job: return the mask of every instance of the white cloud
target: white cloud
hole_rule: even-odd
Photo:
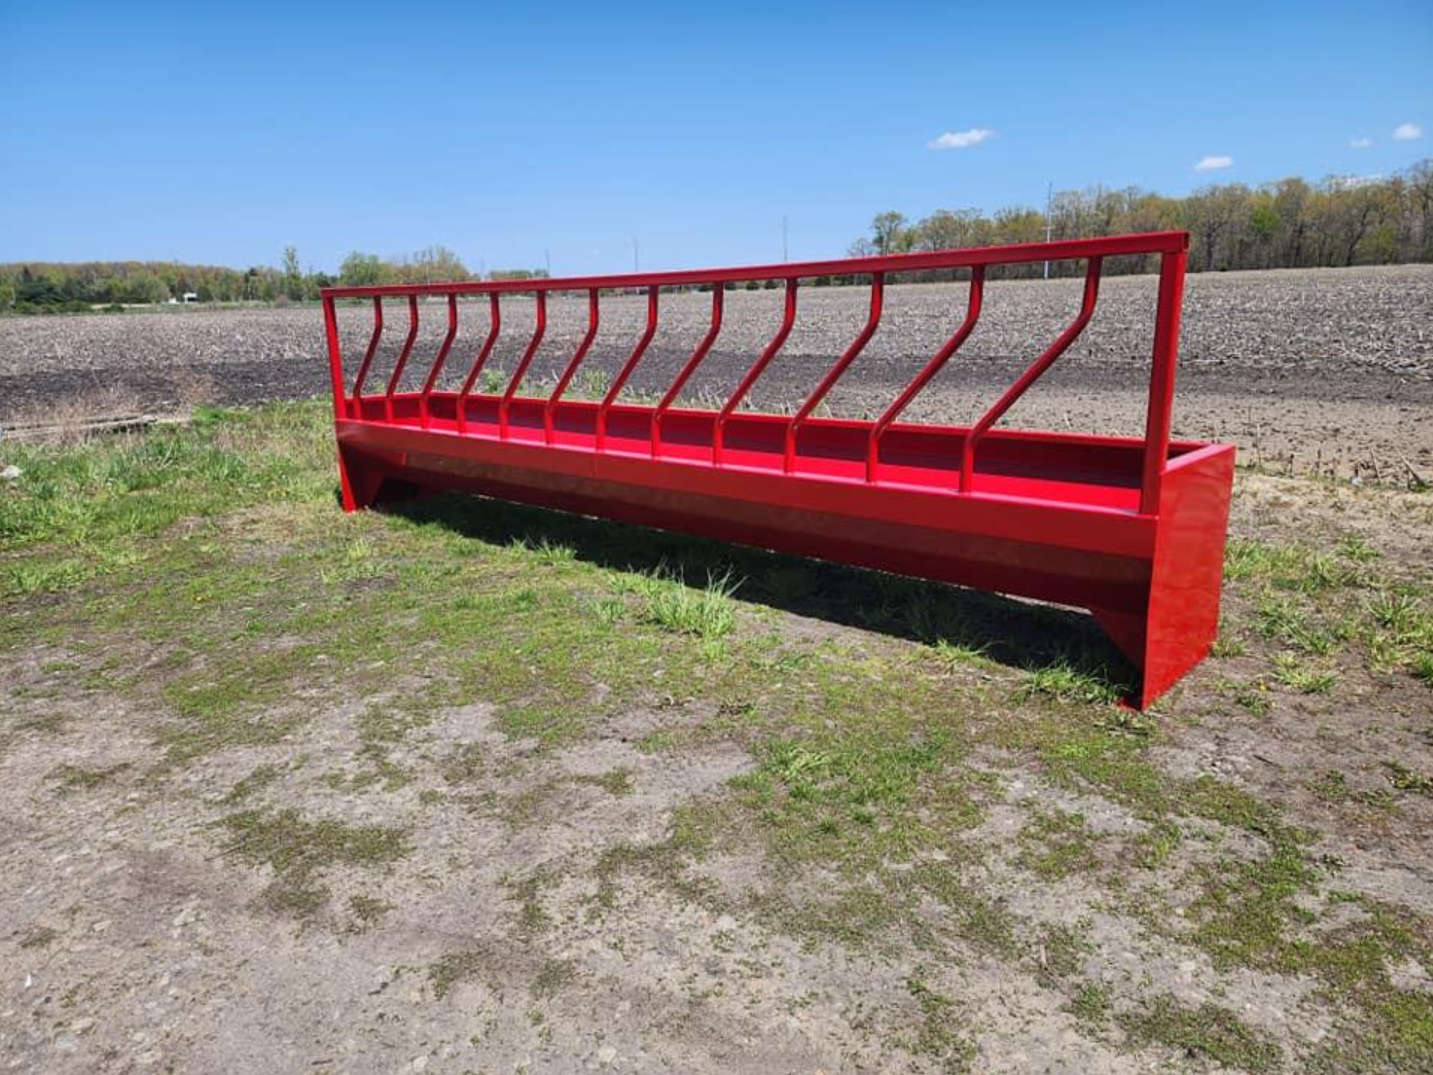
[[[1392,136],[1395,140],[1406,141],[1415,140],[1422,137],[1423,129],[1417,123],[1407,122],[1400,125],[1393,130]]]
[[[1223,155],[1208,155],[1199,160],[1194,166],[1196,171],[1207,171],[1223,169],[1231,167],[1234,162],[1232,157]]]
[[[964,149],[978,144],[993,136],[996,132],[990,129],[982,128],[973,128],[968,130],[959,132],[944,132],[937,138],[928,143],[928,149],[933,150]]]
[[[1373,140],[1366,137],[1357,137],[1350,140],[1349,144],[1351,148],[1360,149],[1365,149],[1373,146]]]

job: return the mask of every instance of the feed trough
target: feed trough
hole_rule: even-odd
[[[1222,564],[1234,461],[1233,446],[1170,440],[1170,427],[1188,235],[1168,232],[1072,241],[725,269],[568,278],[331,288],[323,292],[344,509],[368,508],[399,488],[460,490],[1088,609],[1142,675],[1132,703],[1148,706],[1207,654],[1217,631]],[[1005,413],[1063,355],[1096,315],[1104,260],[1132,254],[1158,259],[1158,294],[1150,334],[1146,420],[1142,436],[1121,437],[996,428]],[[1082,263],[1085,281],[1078,313],[974,423],[965,427],[904,420],[911,402],[958,352],[979,323],[988,273],[994,267],[1045,261]],[[874,420],[824,417],[816,411],[880,328],[886,284],[895,273],[959,270],[968,277],[968,299],[945,340]],[[865,278],[870,310],[862,328],[790,415],[741,409],[794,326],[803,282],[831,276]],[[710,352],[727,316],[726,289],[751,281],[774,281],[785,290],[782,321],[720,408],[678,405],[679,397]],[[657,403],[626,402],[620,398],[658,329],[664,291],[709,291],[710,325]],[[632,291],[645,297],[645,327],[600,401],[566,398],[598,332],[604,299]],[[551,389],[535,396],[521,390],[547,328],[547,297],[558,292],[585,295],[589,326]],[[535,304],[534,329],[501,391],[478,391],[500,332],[504,305],[516,300]],[[402,390],[423,317],[443,317],[447,332],[428,361],[421,389]],[[482,319],[481,343],[462,359],[462,386],[438,387],[454,356],[460,315]],[[364,354],[345,363],[338,329],[342,313],[372,317]],[[371,376],[386,324],[394,320],[403,343],[386,381]]]

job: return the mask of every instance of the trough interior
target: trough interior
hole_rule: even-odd
[[[1143,439],[994,429],[981,439],[976,451],[971,492],[1137,510],[1144,449]],[[882,437],[876,478],[883,483],[940,489],[957,487],[966,428],[896,423]],[[811,417],[799,428],[791,474],[864,483],[871,422]],[[739,412],[731,416],[724,427],[722,465],[782,474],[789,416]],[[671,408],[663,415],[657,447],[662,459],[699,463],[711,462],[716,411]],[[651,458],[654,407],[618,404],[608,411],[603,451]],[[588,451],[595,449],[598,403],[562,400],[552,409],[552,443],[555,447]],[[422,425],[419,396],[414,394],[363,397],[357,417],[408,426]],[[518,443],[544,444],[544,399],[515,397],[509,403],[507,437]],[[471,395],[464,402],[464,433],[478,437],[498,437],[499,396]],[[442,432],[458,432],[456,393],[434,393],[428,400],[428,428]],[[1171,442],[1170,458],[1202,447],[1199,443]]]

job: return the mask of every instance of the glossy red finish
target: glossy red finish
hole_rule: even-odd
[[[388,481],[429,488],[452,488],[1090,609],[1143,677],[1133,703],[1147,707],[1206,655],[1215,637],[1234,452],[1231,446],[1169,441],[1187,234],[1157,234],[751,268],[587,278],[329,289],[324,294],[344,508],[352,511],[378,502]],[[1070,346],[1096,314],[1102,259],[1140,253],[1159,255],[1161,268],[1144,436],[1120,437],[1000,430],[995,423]],[[1077,317],[970,428],[898,422],[901,412],[968,338],[980,315],[987,267],[1048,259],[1085,261],[1085,294]],[[813,411],[879,330],[884,289],[893,272],[969,268],[972,286],[961,324],[876,421],[812,417]],[[800,280],[820,275],[869,275],[872,305],[865,325],[791,417],[737,410],[784,343],[795,319]],[[711,349],[724,319],[723,284],[755,279],[781,280],[786,290],[783,322],[724,405],[716,411],[676,407],[679,394]],[[661,287],[712,286],[711,325],[657,406],[625,404],[618,398],[657,330]],[[601,291],[614,288],[646,291],[647,325],[605,397],[596,403],[561,398],[591,347],[599,323]],[[554,290],[588,293],[589,328],[551,393],[542,397],[517,394],[545,330],[546,295]],[[472,392],[499,332],[501,296],[523,291],[536,297],[537,327],[506,390],[499,395]],[[438,374],[452,347],[462,295],[489,295],[489,331],[459,392],[436,390]],[[446,298],[449,330],[418,393],[397,391],[417,331],[420,295]],[[407,298],[411,324],[394,373],[381,395],[362,392],[382,330],[383,297]],[[372,296],[374,329],[351,391],[347,387],[337,325],[337,300]]]

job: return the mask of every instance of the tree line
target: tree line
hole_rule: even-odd
[[[189,296],[196,302],[284,304],[318,299],[321,288],[335,285],[406,284],[475,279],[456,253],[438,244],[410,254],[384,258],[355,251],[345,258],[337,275],[302,267],[296,247],[285,247],[278,266],[255,266],[245,269],[171,262],[99,262],[65,263],[35,262],[0,264],[0,310],[22,313],[78,312],[99,308],[121,309],[130,305],[182,302]],[[510,279],[546,275],[542,270],[496,270],[487,274],[489,279]]]
[[[1294,177],[1256,187],[1239,184],[1214,184],[1179,199],[1130,187],[1118,191],[1101,187],[1054,194],[1047,212],[1031,207],[1007,207],[989,215],[977,209],[939,209],[914,223],[895,210],[881,213],[872,220],[870,235],[857,240],[847,251],[853,256],[972,247],[1174,229],[1191,231],[1190,271],[1324,267],[1433,261],[1433,159],[1386,177],[1330,177],[1316,184]],[[320,288],[332,285],[420,284],[477,278],[453,251],[437,244],[411,254],[389,257],[355,251],[343,260],[336,275],[302,267],[296,248],[285,247],[278,266],[255,266],[245,269],[166,262],[0,263],[0,311],[48,312],[182,301],[188,296],[205,303],[284,303],[317,299]],[[1152,258],[1119,258],[1107,265],[1106,272],[1152,271]],[[486,278],[496,280],[544,277],[544,270],[512,269],[487,272]],[[1042,264],[1005,267],[1003,275],[1038,275]],[[1053,272],[1078,272],[1078,264],[1053,263]],[[817,285],[847,282],[845,277],[821,277]]]
[[[1101,187],[1053,194],[1048,212],[1030,207],[1008,207],[989,216],[976,209],[940,209],[913,223],[897,211],[879,213],[872,222],[870,235],[857,240],[847,252],[853,256],[933,250],[1092,237],[1144,231],[1187,230],[1191,233],[1190,271],[1325,267],[1433,261],[1433,160],[1425,160],[1388,177],[1330,177],[1314,185],[1296,176],[1253,188],[1239,183],[1210,185],[1180,199],[1133,188],[1114,190]],[[1107,271],[1151,271],[1151,259],[1115,259]],[[1044,271],[1041,264],[1007,268],[1006,275],[1037,275]],[[1082,272],[1077,264],[1052,264],[1052,271]]]

